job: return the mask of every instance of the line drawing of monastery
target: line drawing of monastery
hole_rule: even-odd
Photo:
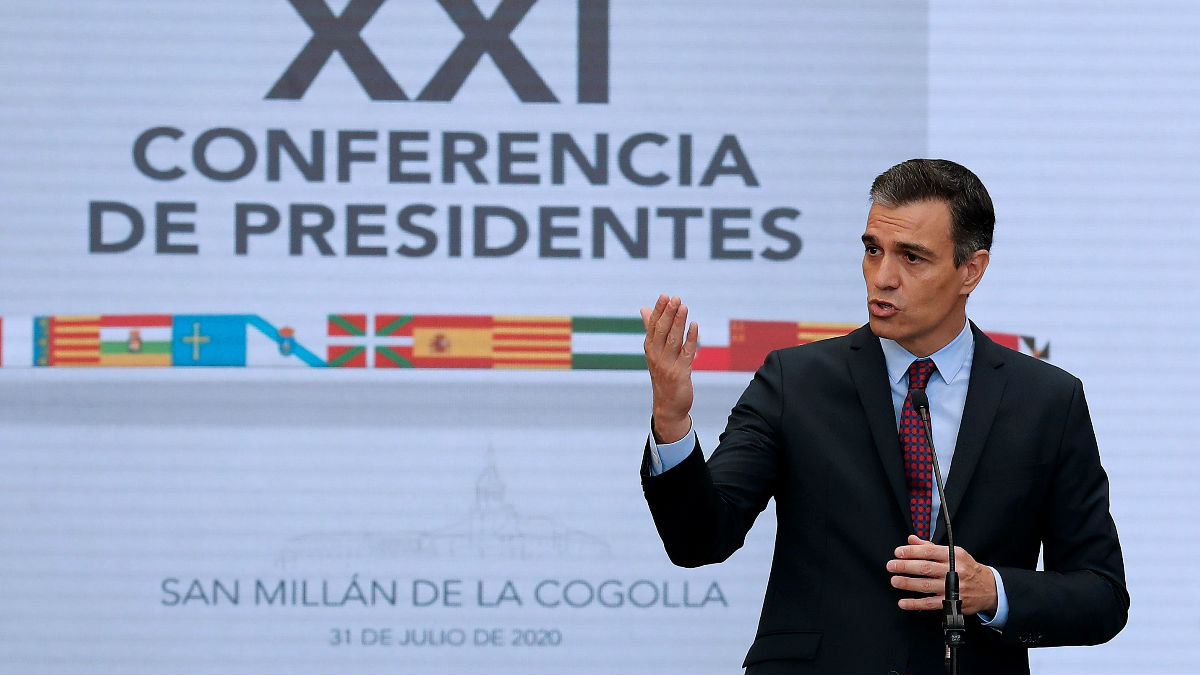
[[[279,556],[279,564],[285,567],[304,561],[332,561],[394,560],[398,558],[499,559],[594,558],[611,556],[611,546],[600,538],[570,527],[550,516],[524,515],[512,504],[506,501],[506,486],[497,467],[494,450],[489,446],[485,465],[475,481],[475,500],[463,518],[439,528],[388,533],[372,532],[350,533],[310,533],[289,538]]]

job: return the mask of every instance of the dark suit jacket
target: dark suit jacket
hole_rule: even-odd
[[[739,548],[758,513],[775,498],[778,526],[773,562],[756,639],[744,661],[750,672],[777,668],[792,672],[943,673],[941,612],[906,612],[896,606],[903,593],[892,587],[885,564],[912,531],[896,421],[880,342],[865,326],[846,336],[770,353],[732,412],[717,449],[706,463],[698,446],[683,463],[660,475],[650,476],[647,458],[642,466],[642,488],[671,561],[686,568],[722,561]],[[1109,491],[1080,381],[1056,367],[995,344],[972,324],[975,348],[967,399],[946,488],[957,544],[1001,574],[1011,609],[1002,634],[968,616],[968,644],[960,652],[961,673],[1028,673],[1027,647],[1094,644],[1109,640],[1125,625],[1129,603],[1119,542],[1109,511]],[[1045,571],[1033,571],[1042,546]],[[937,526],[934,540],[945,544],[944,526]]]

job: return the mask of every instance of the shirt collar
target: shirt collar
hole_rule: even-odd
[[[973,352],[974,339],[969,322],[965,322],[962,331],[949,343],[928,357],[933,360],[939,376],[948,384],[953,383],[959,376],[964,374],[964,366]],[[919,359],[892,339],[880,338],[881,347],[884,353],[887,371],[891,382],[899,384],[906,376],[912,361]]]

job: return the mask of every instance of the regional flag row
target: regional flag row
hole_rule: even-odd
[[[329,315],[327,327],[328,346],[327,364],[334,367],[511,369],[644,369],[646,364],[642,348],[644,329],[640,318],[609,318],[553,316],[423,315],[377,314],[373,317],[363,314]]]
[[[272,321],[257,314],[163,314],[57,315],[0,319],[0,365],[47,367],[275,367],[280,366],[360,368],[595,370],[640,370],[647,367],[642,349],[644,331],[640,317],[608,317],[342,313],[285,322]],[[857,324],[733,319],[729,323],[729,345],[700,345],[693,367],[701,371],[754,371],[771,350],[843,335],[856,328]],[[1039,358],[1048,358],[1048,344],[1039,348],[1032,336],[988,332],[993,341]]]
[[[233,367],[287,365],[325,366],[321,359],[296,342],[293,329],[286,326],[278,329],[258,315],[244,314],[190,315],[138,314],[134,315],[62,315],[33,317],[31,329],[32,365],[38,367],[164,367],[172,366]],[[14,344],[12,339],[0,334],[12,354]]]

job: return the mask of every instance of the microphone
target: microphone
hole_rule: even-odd
[[[966,638],[965,619],[962,614],[959,584],[959,578],[955,569],[954,540],[948,504],[946,499],[945,490],[931,433],[928,396],[924,390],[915,390],[910,392],[911,402],[922,421],[924,433],[929,446],[932,458],[933,471],[941,504],[940,513],[946,528],[948,543],[948,558],[949,568],[946,578],[945,598],[943,602],[943,627],[946,649],[945,658],[948,672],[952,675],[957,675],[957,647],[965,644]]]

